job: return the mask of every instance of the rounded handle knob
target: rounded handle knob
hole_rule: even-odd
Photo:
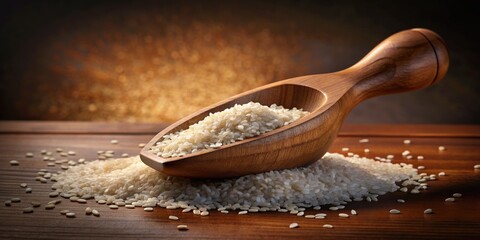
[[[355,75],[351,79],[355,82],[351,90],[357,103],[371,97],[392,93],[412,90],[427,87],[435,83],[444,77],[448,69],[449,63],[448,51],[444,42],[440,36],[430,30],[418,28],[404,31],[395,34],[386,39],[378,45],[367,55],[355,65],[351,67],[349,72]]]

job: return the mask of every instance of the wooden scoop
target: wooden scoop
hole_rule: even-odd
[[[198,178],[222,178],[304,166],[319,160],[326,152],[334,140],[344,119],[354,106],[364,100],[375,96],[424,88],[433,84],[443,78],[447,71],[449,63],[448,52],[442,39],[435,33],[426,29],[411,29],[394,34],[382,42],[358,63],[347,69],[338,72],[297,77],[269,84],[237,95],[198,111],[176,122],[159,133],[141,150],[140,155],[143,162],[153,168],[168,175]],[[148,150],[166,134],[185,129],[204,118],[210,113],[218,112],[238,104],[243,104],[251,101],[266,105],[277,104],[289,108],[302,108],[312,113],[288,125],[258,136],[213,149],[202,150],[182,157],[162,158]],[[375,108],[371,114],[375,114]]]

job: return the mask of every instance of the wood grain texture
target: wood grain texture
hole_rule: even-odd
[[[342,147],[350,147],[350,152],[369,157],[395,155],[394,163],[403,162],[426,166],[425,173],[434,174],[444,171],[448,175],[429,182],[429,189],[417,195],[397,192],[379,196],[379,202],[354,202],[347,205],[345,211],[307,210],[307,214],[322,212],[329,214],[325,220],[307,219],[283,213],[253,213],[239,216],[236,212],[223,214],[212,211],[209,216],[203,217],[179,211],[156,208],[151,214],[140,209],[125,209],[111,210],[90,200],[84,205],[63,200],[55,210],[44,210],[45,203],[53,199],[48,197],[51,183],[42,184],[34,180],[39,169],[44,168],[56,171],[58,167],[48,168],[38,152],[43,149],[54,151],[57,147],[76,151],[77,155],[68,159],[95,159],[97,150],[115,150],[117,156],[124,152],[134,155],[139,153],[138,143],[148,141],[155,133],[144,134],[145,129],[154,126],[138,124],[136,133],[135,126],[128,124],[110,124],[118,131],[110,134],[99,134],[94,132],[102,131],[103,124],[90,123],[88,128],[80,127],[93,134],[52,133],[51,123],[46,122],[44,126],[40,123],[33,123],[36,127],[35,133],[11,133],[0,130],[0,239],[26,239],[30,238],[67,239],[89,238],[96,239],[143,239],[164,238],[168,239],[195,238],[240,239],[251,238],[338,239],[343,238],[382,239],[480,239],[480,171],[474,171],[473,166],[480,163],[480,135],[472,136],[471,132],[479,133],[480,126],[392,125],[371,126],[365,125],[344,126],[330,148],[329,152],[341,152]],[[32,201],[39,201],[43,205],[31,214],[22,214],[20,210]],[[404,160],[399,155],[407,148],[414,156],[423,155],[425,160]],[[83,215],[86,206],[97,208],[102,213],[100,218]],[[2,202],[13,197],[22,197],[22,202],[6,208]],[[68,219],[58,213],[63,209],[68,209],[77,213],[76,219]],[[445,203],[444,199],[457,192],[464,194],[455,203]],[[338,212],[345,212],[355,209],[359,215],[343,219],[338,217]],[[28,183],[34,192],[28,194],[18,185],[23,182]],[[182,233],[175,228],[179,224],[188,224],[189,230]],[[392,215],[387,212],[394,207],[402,211],[400,215]],[[30,122],[19,122],[17,128],[29,128]],[[8,162],[13,159],[20,161],[20,166],[10,166]],[[435,213],[429,216],[422,213],[427,208],[432,208]],[[299,229],[289,229],[288,225],[293,222],[299,223]],[[35,153],[35,158],[25,158],[26,151]],[[169,214],[180,217],[179,221],[168,220]],[[359,143],[358,139],[369,137],[369,143]],[[113,146],[110,142],[112,138],[119,139],[119,144]],[[334,225],[333,229],[321,228],[326,223]],[[439,144],[448,149],[442,153],[438,151]],[[406,137],[413,142],[409,145],[402,144]],[[406,203],[402,204],[395,202],[399,198],[405,199]],[[366,154],[362,151],[367,147],[372,151]]]
[[[442,39],[435,33],[426,29],[411,29],[394,34],[382,42],[354,66],[339,72],[298,77],[269,84],[232,97],[194,113],[167,127],[153,138],[140,153],[142,161],[153,168],[170,175],[201,178],[223,178],[308,165],[323,156],[335,138],[346,116],[357,104],[369,98],[376,96],[425,88],[442,79],[446,73],[449,63],[448,52]],[[287,108],[298,107],[311,113],[290,124],[261,135],[216,148],[203,150],[180,157],[164,158],[150,151],[151,147],[162,139],[164,135],[186,129],[191,125],[203,119],[211,113],[222,111],[237,104],[243,104],[252,101],[265,105],[278,104]]]

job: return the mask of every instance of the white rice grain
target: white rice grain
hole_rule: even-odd
[[[85,210],[85,214],[87,215],[91,215],[92,213],[92,209],[89,207],[88,206]]]
[[[51,210],[55,208],[55,205],[53,204],[49,204],[45,205],[45,207],[46,210]]]
[[[189,229],[187,225],[178,225],[177,228],[179,231],[185,231]]]
[[[16,160],[10,160],[10,162],[9,162],[11,166],[18,166],[19,164],[20,163]]]
[[[389,212],[392,214],[400,214],[401,213],[400,210],[396,209],[391,209]]]
[[[100,216],[100,212],[98,210],[94,209],[92,209],[92,214],[97,217],[99,217]]]
[[[33,213],[34,209],[33,207],[25,207],[27,208],[23,208],[22,211],[24,213]]]

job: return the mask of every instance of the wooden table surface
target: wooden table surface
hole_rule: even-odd
[[[128,238],[229,238],[293,238],[297,239],[314,238],[361,238],[365,239],[380,238],[427,238],[480,239],[480,170],[474,170],[474,165],[480,164],[480,126],[464,125],[345,125],[330,150],[332,152],[341,152],[342,147],[349,147],[351,152],[368,157],[395,155],[394,163],[404,162],[427,167],[422,172],[434,174],[444,171],[446,176],[439,176],[436,181],[429,181],[429,189],[417,194],[397,192],[380,196],[378,202],[355,202],[348,204],[344,212],[355,209],[359,214],[345,219],[338,217],[339,211],[319,210],[307,210],[306,214],[324,212],[328,214],[327,219],[308,219],[284,213],[275,212],[240,215],[235,213],[223,214],[213,211],[207,216],[200,216],[175,210],[155,208],[153,212],[146,212],[141,209],[125,209],[111,210],[90,200],[85,205],[64,200],[53,210],[44,210],[45,203],[53,199],[48,197],[51,183],[43,184],[34,180],[40,168],[58,171],[59,167],[47,167],[40,153],[42,149],[55,152],[56,147],[76,151],[78,155],[67,157],[73,159],[85,158],[89,160],[95,159],[97,150],[115,150],[116,157],[125,152],[133,156],[139,153],[138,143],[147,142],[166,124],[89,123],[85,122],[5,122],[0,122],[0,206],[0,239],[23,238],[45,238],[56,239],[89,238],[121,239]],[[30,214],[21,213],[22,208],[29,206],[31,201],[39,201],[43,205]],[[425,160],[409,160],[401,158],[401,152],[407,149],[415,156],[423,155]],[[101,217],[85,216],[84,211],[86,206],[94,207],[101,212]],[[68,219],[58,212],[62,209],[69,209],[77,214],[76,218]],[[8,207],[2,202],[13,197],[19,197],[23,200]],[[452,203],[443,201],[457,192],[464,195]],[[25,193],[25,189],[18,185],[24,182],[33,189],[33,193]],[[179,224],[188,224],[189,231],[179,231],[175,228]],[[401,209],[401,214],[395,215],[388,213],[391,208]],[[179,215],[180,221],[167,220],[170,214]],[[291,222],[299,222],[300,228],[288,229]],[[422,211],[431,207],[435,213],[427,216]],[[15,159],[20,162],[20,166],[11,166],[9,161]],[[334,225],[334,229],[326,229],[321,226],[326,223]],[[26,151],[36,154],[33,158],[25,157]],[[358,143],[361,138],[369,138],[369,143]],[[114,145],[110,143],[111,138],[119,140],[119,144]],[[411,145],[404,145],[403,139],[411,139]],[[437,149],[442,144],[447,150],[442,152]],[[396,202],[400,198],[407,200],[403,204]],[[372,152],[365,154],[363,148],[369,148]]]

